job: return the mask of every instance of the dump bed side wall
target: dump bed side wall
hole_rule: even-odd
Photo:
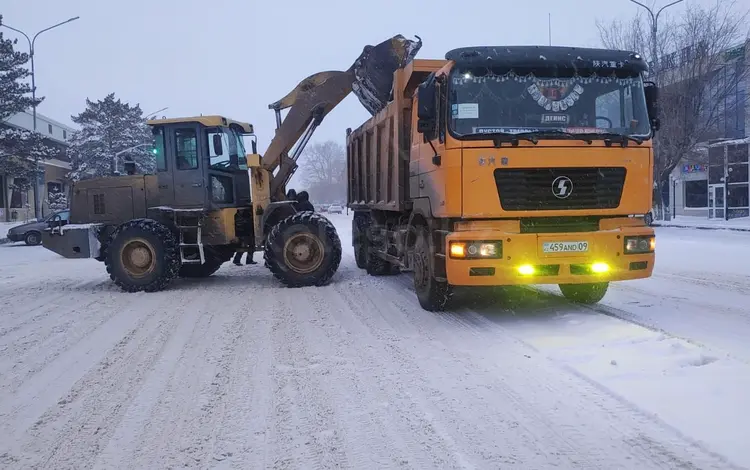
[[[448,61],[440,60],[415,59],[403,69],[399,69],[394,74],[393,89],[393,99],[384,110],[371,118],[347,136],[348,206],[353,209],[371,209],[393,211],[404,211],[410,209],[409,178],[409,167],[411,143],[411,117],[414,93],[417,87],[428,75],[444,66]]]
[[[404,204],[408,199],[408,164],[409,160],[408,143],[408,131],[404,129],[404,121],[399,112],[397,102],[393,101],[386,108],[349,135],[347,140],[348,204],[353,209],[374,209],[398,211],[404,210]],[[406,146],[404,151],[404,141]]]

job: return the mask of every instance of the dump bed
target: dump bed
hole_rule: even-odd
[[[347,130],[347,144],[348,204],[351,209],[374,209],[396,211],[408,210],[409,200],[409,165],[412,99],[419,84],[432,72],[438,70],[447,63],[443,60],[433,60],[417,59],[404,68],[394,72],[393,98],[384,109],[353,131]]]

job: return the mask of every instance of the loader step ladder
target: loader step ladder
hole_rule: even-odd
[[[190,211],[184,211],[174,210],[174,223],[179,232],[179,251],[182,264],[205,264],[205,259],[204,247],[202,240],[202,234],[203,214]],[[198,254],[198,258],[192,257],[187,257],[185,253],[185,248],[190,248],[197,249]]]

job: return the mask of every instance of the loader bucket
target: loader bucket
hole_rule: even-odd
[[[421,39],[416,35],[418,41],[407,40],[403,35],[397,35],[375,46],[365,46],[364,50],[354,63],[350,69],[354,71],[354,82],[351,89],[364,107],[373,115],[384,109],[389,100],[392,91],[394,71],[407,66],[414,58],[422,45]]]

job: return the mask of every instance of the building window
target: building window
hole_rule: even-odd
[[[688,181],[684,182],[685,201],[684,206],[686,208],[704,208],[708,207],[708,184],[707,180],[702,180],[698,181]]]
[[[61,131],[63,132],[63,139],[66,140],[67,140],[67,134],[66,130]]]
[[[179,170],[198,169],[197,146],[197,137],[195,129],[189,128],[175,129],[176,157],[177,167]]]
[[[750,206],[748,184],[732,184],[728,185],[727,207],[731,208],[746,208]]]
[[[47,186],[48,198],[51,194],[60,193],[63,191],[63,187],[62,183],[58,182],[49,182],[48,181]]]
[[[48,131],[51,136],[53,133],[53,128],[51,124],[48,124]]]

